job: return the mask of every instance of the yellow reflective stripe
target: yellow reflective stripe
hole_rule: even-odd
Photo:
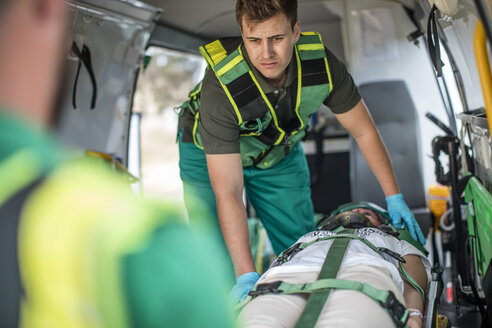
[[[205,46],[206,50],[210,57],[215,66],[216,65],[221,61],[226,58],[227,54],[220,41],[221,40],[217,40],[213,42],[206,45]]]
[[[261,131],[260,133],[251,132],[247,134],[241,134],[244,136],[257,136],[261,135]]]
[[[258,243],[257,254],[255,264],[256,269],[261,275],[263,272],[263,256],[265,243],[267,235],[266,234],[266,230],[262,229],[260,233],[260,238]]]
[[[330,94],[333,88],[331,73],[329,67],[329,66],[326,56],[324,59],[326,70],[328,76],[329,84],[329,92]]]
[[[299,53],[297,47],[295,47],[295,52],[297,64],[298,83],[297,90],[297,98],[296,103],[295,112],[298,118],[301,123],[301,126],[292,133],[293,134],[297,133],[300,129],[301,131],[304,126],[304,123],[299,113],[299,109],[301,101],[301,96],[302,80],[301,59],[300,61]]]
[[[2,181],[2,186],[0,189],[0,204],[2,204],[19,191],[37,178],[40,173],[38,158],[33,151],[23,150],[16,153],[0,163],[0,181]]]
[[[199,93],[201,92],[202,85],[201,81],[200,84],[198,88],[195,92],[192,92],[189,96],[189,98],[193,97]]]
[[[326,55],[325,55],[324,59],[326,70],[328,76],[329,84],[329,92],[330,94],[333,88],[332,79],[330,70],[328,62]],[[322,38],[320,34],[316,32],[312,32],[319,36],[320,42],[324,50],[324,44]]]
[[[219,70],[216,72],[218,76],[221,76],[231,69],[237,64],[241,62],[243,59],[243,57],[241,56],[236,56],[236,57],[223,67]]]
[[[226,94],[229,100],[233,107],[238,118],[238,125],[242,124],[243,120],[238,108],[229,91],[225,85],[218,78],[218,80]],[[216,73],[215,68],[216,63],[209,55],[209,45],[204,46],[206,47],[200,47],[200,51],[202,55],[206,60],[207,62],[217,75],[217,71]],[[220,43],[221,42],[217,40],[212,43],[212,44],[216,44],[211,48],[218,47],[216,43],[218,42],[223,51],[224,55],[221,59],[222,60],[226,57],[225,52],[225,51]],[[218,58],[220,57],[216,55],[217,59]],[[212,50],[216,51],[218,50],[214,49]],[[196,122],[195,121],[195,126],[196,126]],[[196,128],[196,127],[195,128],[194,126],[194,131]],[[195,144],[197,144],[196,141]]]
[[[285,134],[285,131],[280,128],[276,114],[270,102],[266,96],[259,83],[255,77],[252,71],[253,70],[249,70],[249,73],[252,79],[259,91],[263,99],[267,105],[274,121],[274,123],[280,134],[279,138],[274,142],[274,146],[280,144]],[[238,51],[242,54],[240,47]]]
[[[215,65],[213,61],[210,57],[206,49],[203,46],[199,48],[199,50],[202,55],[205,59],[207,63],[210,67],[213,67]]]
[[[298,50],[301,51],[319,50],[324,50],[324,46],[321,42],[321,44],[302,44],[297,46]]]
[[[192,135],[193,135],[194,144],[199,148],[203,150],[203,146],[201,146],[196,138],[196,132],[198,128],[199,116],[199,112],[197,112],[195,116],[194,126],[193,127],[193,131]]]
[[[309,32],[303,32],[300,34],[308,36],[309,35],[320,35],[318,34],[320,33],[311,31]]]

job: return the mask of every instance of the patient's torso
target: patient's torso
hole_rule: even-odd
[[[351,240],[341,265],[341,268],[359,265],[368,265],[386,269],[402,293],[403,291],[403,282],[397,270],[398,265],[398,261],[392,257],[386,254],[380,255],[361,241],[359,240]],[[305,272],[319,271],[323,264],[327,253],[334,239],[315,242],[295,255],[287,262],[279,266],[274,262],[268,271],[263,275],[262,280],[278,273]],[[412,245],[405,241],[401,241],[394,237],[376,228],[363,228],[358,230],[354,233],[359,237],[365,239],[377,247],[383,247],[389,249],[402,256],[411,254],[420,255],[428,272],[431,266],[424,255]],[[305,243],[335,235],[332,231],[313,231],[300,238],[298,242]]]

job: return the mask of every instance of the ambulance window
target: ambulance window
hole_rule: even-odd
[[[442,73],[442,77],[438,78],[438,82],[443,98],[444,103],[447,109],[450,121],[445,123],[449,125],[453,131],[457,124],[461,123],[455,119],[455,114],[463,112],[464,109],[463,104],[458,87],[455,75],[453,71],[453,64],[447,52],[447,48],[441,43],[441,61],[443,62]],[[456,66],[454,69],[458,69]],[[457,128],[459,129],[459,125]]]
[[[165,49],[157,47],[152,47],[147,50],[145,63],[141,70],[136,85],[133,110],[136,121],[140,118],[140,142],[138,142],[138,133],[131,133],[136,148],[140,143],[140,152],[136,151],[132,150],[133,160],[141,162],[141,186],[138,187],[145,196],[172,199],[182,204],[182,183],[180,179],[178,164],[178,147],[176,139],[178,116],[174,108],[185,101],[189,92],[203,76],[206,65],[205,61],[199,56]],[[130,172],[137,170],[129,168]],[[131,158],[129,158],[129,166],[131,163]],[[140,161],[138,157],[138,153],[140,153]]]

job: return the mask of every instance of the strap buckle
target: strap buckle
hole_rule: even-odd
[[[378,250],[382,252],[387,254],[395,259],[400,262],[405,263],[406,263],[405,259],[399,254],[389,249],[382,247],[378,247]]]
[[[401,328],[405,327],[405,325],[408,319],[408,312],[404,305],[400,303],[392,291],[388,291],[388,295],[386,300],[383,304],[381,301],[381,305],[388,311],[391,316],[397,327]]]
[[[398,238],[398,237],[400,234],[401,233],[397,230],[388,225],[384,224],[383,224],[379,226],[379,229],[388,234],[394,237]]]
[[[250,291],[248,295],[253,297],[269,293],[272,293],[277,294],[282,292],[282,290],[278,289],[278,288],[282,282],[283,281],[274,281],[276,282],[268,283],[264,283],[257,285],[254,289]]]
[[[284,264],[286,262],[290,261],[296,254],[302,250],[300,247],[302,243],[296,243],[287,249],[283,251],[277,259],[272,263],[272,267]]]

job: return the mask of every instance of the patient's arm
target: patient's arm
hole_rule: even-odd
[[[427,274],[424,266],[419,256],[417,255],[405,255],[404,258],[406,262],[403,265],[408,274],[416,281],[421,288],[425,291],[427,290]],[[424,313],[424,304],[421,296],[418,291],[414,288],[403,278],[404,284],[404,297],[406,304],[407,308],[411,308],[418,309],[422,313]],[[422,327],[422,320],[415,316],[410,318],[408,322],[408,326],[412,328],[415,327]]]

